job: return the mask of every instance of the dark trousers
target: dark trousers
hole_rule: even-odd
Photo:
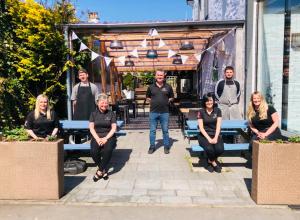
[[[224,151],[224,144],[221,136],[218,137],[218,142],[215,144],[210,144],[206,138],[202,135],[200,135],[202,134],[198,135],[198,140],[199,144],[205,151],[210,161],[213,161],[217,159]],[[212,137],[213,139],[213,136]]]
[[[107,171],[106,169],[109,162],[111,158],[113,150],[116,146],[116,137],[111,137],[104,146],[99,146],[95,139],[93,138],[92,137],[91,144],[91,152],[90,150],[91,156],[101,172],[103,171]]]

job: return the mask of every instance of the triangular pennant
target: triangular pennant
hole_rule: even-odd
[[[91,56],[91,61],[92,61],[98,57],[100,56],[100,55],[92,51]]]
[[[199,63],[201,60],[202,53],[201,55],[201,53],[199,54],[194,54],[195,57],[198,61]]]
[[[181,59],[183,64],[185,64],[188,58],[189,57],[185,55],[181,55]]]
[[[138,58],[139,57],[138,52],[136,47],[134,50],[130,52],[131,55]]]
[[[104,59],[107,66],[109,66],[110,62],[111,64],[112,58],[104,56]]]
[[[79,51],[80,51],[84,50],[89,49],[85,44],[81,42]]]
[[[169,49],[168,52],[168,58],[170,58],[178,53],[174,51]]]
[[[158,33],[158,32],[155,28],[151,28],[149,31],[148,35],[152,37],[160,35]]]
[[[214,48],[213,47],[209,47],[208,49],[207,47],[207,51],[211,53],[215,52],[214,51]]]
[[[79,39],[78,38],[78,37],[75,32],[72,31],[71,40]]]
[[[159,43],[158,48],[160,48],[166,45],[162,39],[160,39]]]
[[[119,62],[123,65],[125,65],[125,61],[126,57],[124,56],[120,56],[122,57],[118,57]]]
[[[145,48],[147,47],[147,41],[148,40],[144,39],[141,44],[142,47]]]

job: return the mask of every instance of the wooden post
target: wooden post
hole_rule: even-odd
[[[106,93],[106,65],[105,61],[103,57],[100,58],[101,74],[101,84],[102,92],[105,93]],[[105,43],[106,42],[102,41],[100,43],[100,51],[102,56],[104,56],[106,53]]]
[[[110,90],[111,100],[112,104],[116,104],[116,100],[115,87],[114,69],[114,65],[113,60],[110,65],[109,71],[110,75]]]
[[[117,89],[116,93],[117,95],[117,99],[120,100],[122,99],[121,90],[121,77],[117,70],[116,66],[114,66],[114,73],[117,78]]]

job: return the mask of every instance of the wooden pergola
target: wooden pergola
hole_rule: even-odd
[[[78,24],[69,24],[66,31],[69,37],[68,41],[70,42],[70,33],[72,31],[86,35],[92,35],[95,40],[100,40],[100,55],[114,58],[108,69],[106,66],[104,59],[100,59],[101,69],[101,83],[106,86],[106,75],[110,74],[112,100],[114,103],[116,99],[115,94],[120,98],[121,96],[120,86],[121,80],[118,73],[129,72],[150,72],[159,69],[167,71],[196,71],[200,62],[193,56],[200,53],[205,50],[211,39],[216,36],[225,34],[234,27],[242,27],[245,21],[208,21],[202,22],[184,21],[178,22],[161,22],[139,23],[124,23],[108,24],[102,23],[92,24],[88,23]],[[173,64],[173,57],[168,58],[168,50],[172,50],[181,55],[185,55],[189,57],[186,63],[178,65]],[[123,45],[123,49],[111,49],[110,44],[112,40],[117,40],[121,41]],[[193,43],[194,49],[190,50],[181,50],[180,47],[185,40]],[[134,62],[134,66],[125,66],[117,59],[122,56],[126,56],[126,60],[130,60]],[[147,58],[146,54],[149,49],[157,49],[158,57],[154,59]],[[159,36],[149,36],[148,33],[151,28],[155,28],[158,32]],[[130,56],[130,52],[137,48],[139,57]],[[141,47],[141,43],[145,38],[149,44],[146,48]],[[160,39],[162,39],[166,45],[158,49]],[[114,82],[118,81],[118,90],[114,92]],[[102,86],[102,92],[106,92],[106,87]]]

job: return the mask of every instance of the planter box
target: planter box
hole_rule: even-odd
[[[63,140],[55,142],[0,142],[0,199],[32,199],[36,200],[55,199],[59,199],[63,194],[64,181],[63,160]]]
[[[270,143],[266,144],[255,141],[253,145],[252,180],[251,198],[258,204],[286,204],[295,205],[300,204],[300,143],[287,143],[289,144]]]

